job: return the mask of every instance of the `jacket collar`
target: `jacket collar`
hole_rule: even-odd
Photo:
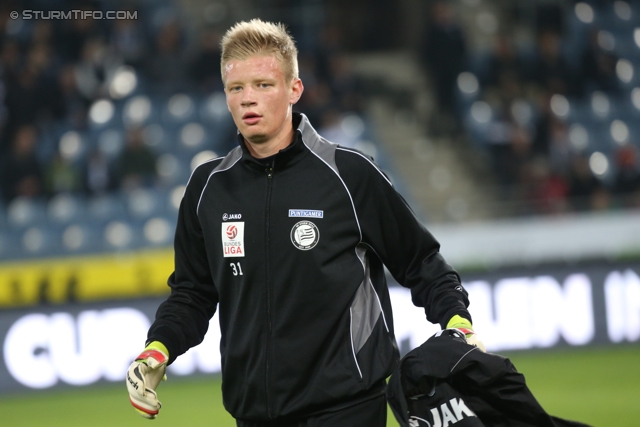
[[[312,148],[319,141],[320,137],[310,123],[307,117],[301,113],[293,112],[292,124],[295,129],[294,139],[291,144],[274,155],[266,158],[259,159],[252,156],[247,147],[244,138],[239,131],[237,135],[239,144],[242,150],[242,159],[245,164],[255,167],[256,166],[263,168],[268,164],[275,162],[278,169],[297,160],[307,153],[309,148]]]

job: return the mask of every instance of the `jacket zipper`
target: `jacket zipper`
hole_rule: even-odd
[[[270,250],[270,210],[271,200],[272,182],[275,160],[273,160],[270,165],[265,168],[267,179],[267,185],[265,225],[265,263],[266,285],[266,300],[267,322],[268,329],[267,333],[266,364],[265,380],[267,413],[269,419],[273,419],[271,408],[270,397],[270,362],[272,341],[272,327],[271,304]]]

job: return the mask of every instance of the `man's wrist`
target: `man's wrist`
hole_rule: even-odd
[[[454,329],[461,328],[474,330],[471,321],[459,315],[454,315],[449,321],[447,324],[446,329],[447,329],[456,328]]]
[[[145,347],[145,351],[150,350],[156,350],[160,351],[166,355],[168,359],[170,357],[168,350],[164,344],[158,341],[153,341]]]

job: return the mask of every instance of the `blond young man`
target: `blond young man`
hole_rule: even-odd
[[[169,279],[171,294],[159,307],[144,350],[128,370],[127,383],[132,405],[143,415],[153,419],[161,408],[155,392],[168,364],[204,338],[211,317],[220,310],[223,404],[241,427],[287,426],[377,427],[386,425],[385,381],[399,360],[383,264],[400,284],[411,289],[414,304],[424,307],[428,320],[446,326],[471,326],[467,295],[456,272],[441,257],[436,239],[424,228],[378,166],[364,154],[334,144],[320,137],[303,114],[292,112],[304,87],[298,75],[296,46],[283,26],[254,19],[234,25],[223,38],[221,68],[228,108],[238,129],[238,146],[225,156],[202,164],[192,174],[181,204],[175,239],[175,270]]]

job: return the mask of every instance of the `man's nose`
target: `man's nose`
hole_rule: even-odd
[[[254,91],[250,88],[248,87],[243,90],[242,95],[243,95],[241,101],[242,106],[250,106],[255,104]]]

